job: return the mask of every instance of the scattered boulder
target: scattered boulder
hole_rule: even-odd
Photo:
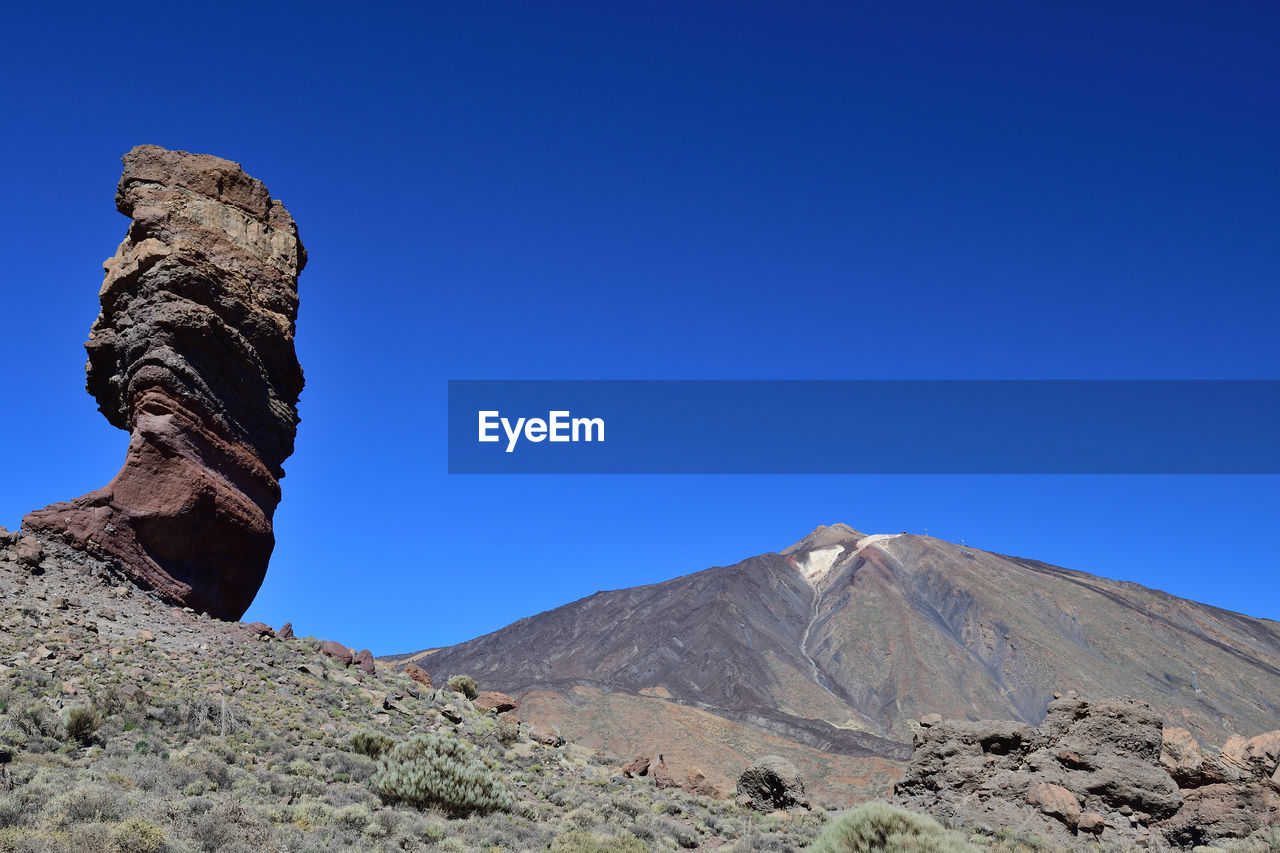
[[[1221,757],[1225,763],[1240,768],[1246,777],[1270,778],[1277,769],[1278,760],[1280,760],[1280,730],[1275,730],[1248,739],[1238,736],[1231,737],[1222,748]]]
[[[1161,826],[1167,839],[1172,843],[1187,847],[1204,845],[1223,839],[1243,838],[1260,829],[1280,823],[1280,795],[1269,785],[1244,782],[1233,782],[1208,785],[1189,790],[1182,808]]]
[[[375,660],[372,654],[369,650],[365,649],[356,653],[353,660],[358,667],[364,672],[371,675],[375,673],[376,667]]]
[[[770,755],[757,760],[740,775],[737,784],[738,795],[747,799],[746,804],[759,811],[771,811],[806,804],[804,781],[795,765],[783,757]]]
[[[251,633],[259,637],[275,637],[276,633],[273,628],[261,622],[245,623],[245,628]]]
[[[1162,717],[1146,704],[1125,697],[1090,703],[1071,695],[1049,702],[1044,722],[1038,727],[1003,721],[944,721],[920,731],[912,763],[894,791],[897,804],[928,813],[950,825],[1024,826],[1061,846],[1075,839],[1083,813],[1100,816],[1087,820],[1089,834],[1114,823],[1126,829],[1124,841],[1136,843],[1151,833],[1116,813],[1121,809],[1158,819],[1174,813],[1183,802],[1175,781],[1161,766]]]
[[[895,789],[895,802],[955,825],[1006,827],[1035,833],[1056,846],[1073,846],[1080,836],[1103,836],[1103,843],[1163,849],[1168,845],[1193,846],[1244,836],[1280,822],[1280,791],[1270,783],[1280,748],[1280,732],[1229,740],[1220,756],[1205,752],[1187,729],[1163,728],[1161,716],[1145,703],[1124,697],[1091,703],[1070,694],[1050,702],[1044,722],[1037,728],[1009,722],[944,721],[921,729],[911,765]]]
[[[622,775],[626,778],[644,777],[648,774],[651,761],[650,757],[645,755],[638,755],[631,761],[623,765],[622,770]]]
[[[1160,764],[1182,789],[1200,787],[1206,785],[1237,781],[1242,778],[1241,769],[1222,760],[1221,756],[1205,755],[1199,744],[1187,729],[1177,727],[1171,727],[1164,730]]]
[[[665,763],[664,756],[659,753],[657,761],[649,767],[649,775],[652,779],[656,787],[663,789],[672,788],[677,786],[676,780]]]
[[[528,731],[529,739],[546,746],[557,747],[565,745],[565,740],[558,732],[535,726],[531,726]]]
[[[282,639],[291,639],[295,636],[293,627],[291,622],[285,622],[279,632],[278,636]]]
[[[43,548],[39,540],[32,536],[21,536],[13,549],[13,553],[18,563],[31,569],[37,568],[43,557]]]
[[[353,660],[350,649],[335,641],[327,640],[322,643],[320,651],[326,656],[345,666],[350,666]]]
[[[495,691],[487,691],[479,695],[473,702],[476,708],[482,711],[491,711],[495,713],[504,713],[515,710],[517,706],[516,701],[506,694]]]
[[[687,773],[683,788],[688,793],[714,799],[723,799],[725,794],[716,786],[699,770],[691,767]]]
[[[1101,835],[1106,827],[1106,822],[1102,815],[1092,812],[1084,812],[1080,814],[1077,823],[1078,832],[1094,835]]]
[[[426,670],[414,663],[410,663],[405,666],[403,671],[410,679],[428,689],[434,689],[429,675]]]
[[[1039,807],[1041,812],[1057,819],[1069,827],[1074,828],[1078,825],[1081,814],[1081,808],[1074,794],[1059,785],[1043,782],[1034,786],[1026,795],[1026,803]]]
[[[116,209],[132,219],[127,236],[106,264],[100,311],[88,338],[87,388],[110,423],[131,433],[125,464],[107,486],[73,500],[30,513],[22,521],[23,530],[60,539],[85,552],[112,559],[134,583],[170,601],[228,620],[238,620],[260,589],[274,544],[271,519],[281,496],[282,462],[292,453],[298,420],[296,404],[304,382],[293,342],[298,303],[297,278],[306,258],[295,224],[283,205],[237,164],[224,159],[144,145],[127,152],[116,196]],[[32,560],[30,547],[19,556]]]
[[[943,718],[939,713],[932,713],[924,716],[919,719],[919,724],[923,727],[927,728],[941,723]]]

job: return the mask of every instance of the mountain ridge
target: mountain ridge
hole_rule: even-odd
[[[662,722],[640,727],[633,719],[656,713],[654,702],[692,707],[790,745],[844,756],[902,762],[921,717],[934,712],[953,719],[1014,719],[1038,726],[1056,692],[1075,691],[1084,696],[1132,695],[1157,707],[1166,720],[1214,743],[1231,734],[1275,729],[1280,712],[1280,624],[1025,557],[1012,557],[913,534],[864,534],[847,524],[820,526],[789,547],[648,585],[596,593],[458,645],[383,659],[401,666],[412,659],[440,680],[460,671],[511,695],[539,695],[541,713],[568,727],[566,737],[625,753],[663,738]]]

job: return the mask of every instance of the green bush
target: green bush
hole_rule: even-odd
[[[471,700],[476,698],[478,694],[478,686],[475,680],[469,676],[465,675],[454,675],[449,678],[447,682],[448,689],[464,695],[467,699]]]
[[[84,705],[73,705],[67,709],[63,720],[66,733],[70,739],[83,745],[89,744],[102,722],[96,711]]]
[[[385,754],[368,784],[388,803],[405,803],[420,809],[436,807],[453,816],[461,816],[476,812],[509,811],[513,805],[512,797],[497,779],[462,741],[433,734],[415,736],[397,745]]]
[[[379,758],[385,752],[392,747],[394,741],[389,737],[381,733],[363,730],[352,735],[349,742],[353,751],[359,754],[375,759]]]
[[[817,853],[948,853],[971,853],[976,850],[958,834],[947,830],[931,817],[884,803],[874,802],[861,805],[845,813],[831,822],[808,849]]]
[[[15,731],[30,738],[35,737],[55,737],[57,733],[56,719],[52,717],[48,709],[43,703],[33,700],[27,700],[10,705],[5,713],[9,726]]]
[[[166,840],[165,833],[160,827],[141,818],[132,817],[116,826],[113,835],[112,851],[118,850],[122,853],[158,853],[165,848]]]
[[[8,763],[15,757],[25,743],[27,739],[16,732],[0,730],[0,765]]]

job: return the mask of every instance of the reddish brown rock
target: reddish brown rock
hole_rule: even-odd
[[[1277,769],[1277,765],[1280,760],[1280,730],[1275,730],[1248,739],[1238,736],[1232,736],[1223,747],[1221,756],[1225,763],[1241,768],[1246,775],[1264,779],[1269,779]]]
[[[245,623],[245,628],[251,633],[259,637],[275,637],[276,633],[273,628],[261,622],[253,622],[251,623]]]
[[[1199,772],[1203,762],[1203,756],[1199,744],[1189,731],[1180,727],[1168,727],[1163,730],[1160,764],[1178,783],[1180,787],[1189,787],[1188,780]]]
[[[414,663],[407,664],[403,671],[408,677],[417,683],[429,689],[433,687],[430,677],[426,670]]]
[[[1240,780],[1247,774],[1243,768],[1223,760],[1223,756],[1207,755],[1202,751],[1198,742],[1185,728],[1171,727],[1164,730],[1159,763],[1173,778],[1181,789],[1186,789]]]
[[[294,638],[294,631],[291,622],[285,622],[279,632],[279,637],[282,639],[290,639]]]
[[[14,554],[19,563],[33,569],[38,565],[42,557],[42,547],[38,540],[29,536],[23,536],[18,539]]]
[[[1071,828],[1077,827],[1081,814],[1081,808],[1074,794],[1059,785],[1048,783],[1039,783],[1029,790],[1026,796],[1027,804],[1038,806],[1043,813],[1059,820]]]
[[[666,764],[663,755],[659,754],[657,762],[649,767],[649,775],[657,787],[663,789],[676,787],[677,783]]]
[[[492,711],[496,713],[503,713],[515,710],[517,706],[516,701],[506,694],[495,691],[489,691],[479,695],[473,702],[474,706],[480,711]]]
[[[335,641],[327,640],[322,643],[320,651],[327,656],[344,666],[348,666],[352,663],[353,659],[350,649]]]
[[[1099,835],[1103,832],[1106,826],[1105,820],[1102,815],[1092,812],[1085,812],[1079,815],[1077,823],[1077,828],[1079,832],[1088,834]]]
[[[298,418],[295,405],[304,382],[292,343],[297,309],[297,276],[306,259],[292,218],[262,185],[229,160],[141,145],[127,153],[116,197],[117,209],[134,220],[115,256],[106,262],[100,314],[90,333],[87,388],[110,423],[132,433],[124,465],[110,484],[79,498],[26,515],[23,530],[60,538],[95,555],[113,560],[135,584],[155,591],[167,601],[233,621],[244,613],[261,585],[274,544],[271,519],[281,496],[282,463],[292,452]]]
[[[682,787],[686,792],[697,795],[715,799],[724,799],[724,794],[701,771],[691,767],[687,774],[686,779]]]
[[[374,674],[376,667],[374,657],[370,651],[366,649],[356,653],[354,660],[361,670],[368,674]]]
[[[530,738],[536,742],[548,746],[556,747],[564,745],[565,741],[563,737],[556,731],[546,729],[536,726],[531,726],[528,732]]]
[[[639,755],[622,767],[622,773],[625,778],[629,778],[642,777],[648,774],[651,761],[650,757],[645,755]]]

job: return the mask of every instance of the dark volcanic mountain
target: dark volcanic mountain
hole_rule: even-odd
[[[746,728],[830,754],[905,760],[916,718],[934,712],[955,718],[1041,721],[1054,692],[1073,690],[1087,697],[1129,695],[1152,703],[1171,725],[1184,726],[1209,743],[1275,728],[1280,720],[1280,624],[1203,605],[1139,586],[909,534],[868,536],[842,524],[820,528],[784,551],[642,587],[600,593],[456,646],[399,658],[418,661],[438,683],[452,674],[469,673],[485,687],[524,697],[523,716],[557,722],[566,736],[627,752],[673,736],[672,727],[696,728],[714,716],[734,730],[720,739],[740,743]]]

